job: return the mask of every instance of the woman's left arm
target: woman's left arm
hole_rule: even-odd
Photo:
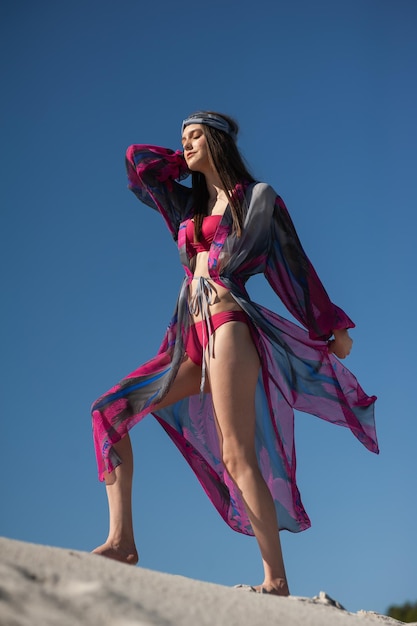
[[[346,329],[356,326],[344,311],[332,303],[312,264],[304,251],[290,216],[282,198],[276,197],[270,234],[271,236],[265,275],[274,290],[294,317],[298,320],[307,328],[312,339],[327,340],[334,335],[334,339],[329,344],[329,349],[342,359],[350,352],[352,341]]]
[[[352,338],[350,337],[347,329],[343,329],[339,330],[334,330],[334,338],[328,342],[329,352],[334,353],[338,358],[343,359],[349,355],[352,348],[353,342]]]

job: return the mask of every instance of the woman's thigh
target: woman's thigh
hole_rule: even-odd
[[[179,367],[179,369],[170,389],[167,394],[160,403],[159,403],[151,410],[157,410],[179,401],[187,397],[198,394],[200,393],[201,375],[201,367],[197,365],[187,356],[186,357]],[[206,381],[205,391],[209,391],[209,383]]]
[[[222,442],[226,439],[244,447],[253,447],[255,431],[255,394],[259,371],[260,363],[258,352],[254,344],[248,325],[242,322],[227,322],[216,330],[214,337],[214,356],[209,357],[209,376],[214,407]]]

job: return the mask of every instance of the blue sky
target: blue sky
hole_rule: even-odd
[[[352,611],[364,609],[382,612],[391,604],[416,599],[416,379],[415,350],[416,283],[417,5],[414,0],[223,1],[143,2],[136,0],[75,0],[71,2],[4,0],[0,6],[2,179],[1,186],[2,348],[1,405],[3,465],[0,534],[21,540],[90,551],[107,537],[107,505],[103,486],[97,481],[89,411],[92,401],[130,371],[155,354],[174,306],[182,274],[175,247],[157,214],[141,205],[126,188],[123,153],[130,143],[151,143],[179,149],[181,119],[199,107],[235,115],[241,126],[239,145],[256,178],[269,182],[285,199],[302,241],[332,299],[355,320],[354,349],[346,363],[370,395],[377,394],[376,414],[381,455],[371,455],[349,432],[297,413],[296,430],[299,487],[313,527],[300,535],[281,534],[292,594],[312,596],[323,589]],[[255,541],[229,530],[212,507],[185,462],[151,416],[132,431],[136,465],[134,492],[135,527],[142,566],[227,585],[261,582],[261,568]],[[287,314],[263,277],[248,285],[252,297],[275,311]]]

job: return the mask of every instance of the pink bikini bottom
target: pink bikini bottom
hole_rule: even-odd
[[[234,310],[230,311],[220,312],[209,317],[208,324],[203,320],[191,325],[186,345],[186,352],[191,359],[196,365],[201,366],[203,361],[203,355],[209,341],[207,330],[207,325],[211,336],[221,326],[227,322],[234,321],[244,322],[249,326],[249,319],[244,311]]]

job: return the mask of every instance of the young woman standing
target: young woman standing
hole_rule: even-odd
[[[296,532],[310,527],[295,481],[294,408],[348,428],[371,451],[378,452],[373,413],[374,398],[366,395],[353,375],[335,357],[346,358],[353,344],[347,330],[355,325],[343,311],[331,302],[300,242],[282,198],[268,185],[255,182],[244,164],[236,144],[238,129],[236,121],[222,114],[202,110],[188,117],[182,124],[182,152],[148,145],[132,145],[127,152],[128,185],[141,201],[160,212],[177,244],[185,275],[174,314],[157,356],[137,369],[93,404],[93,428],[100,478],[106,482],[110,514],[109,539],[93,552],[134,565],[139,560],[133,532],[131,502],[133,459],[128,430],[147,414],[152,413],[186,458],[215,507],[230,526],[239,532],[256,535],[263,563],[265,579],[252,590],[286,596],[290,594],[278,535],[281,528]],[[291,313],[307,330],[279,316],[251,300],[244,286],[249,277],[262,272]],[[192,174],[191,189],[179,181]]]

